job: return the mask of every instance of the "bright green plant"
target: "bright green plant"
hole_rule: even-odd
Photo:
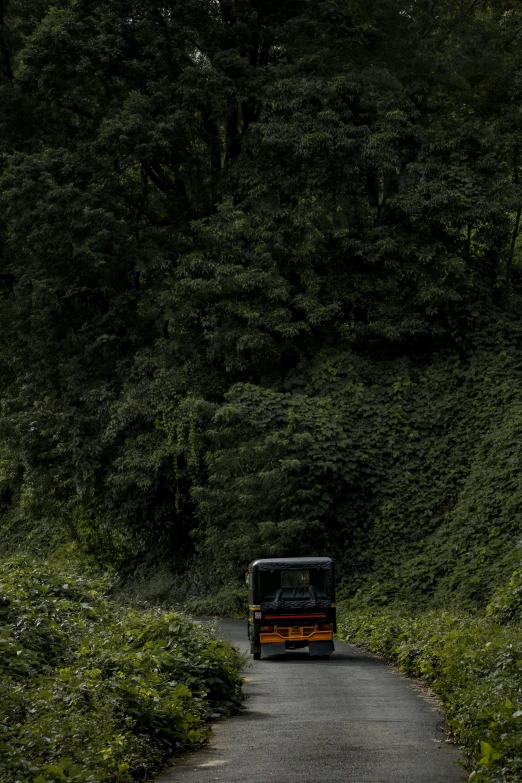
[[[519,623],[502,627],[494,620],[460,611],[433,610],[415,614],[398,605],[392,605],[385,611],[378,608],[361,609],[358,601],[343,604],[340,612],[339,633],[342,638],[386,657],[409,675],[426,679],[443,702],[449,731],[464,746],[466,764],[473,774],[473,779],[487,783],[516,783],[522,774],[522,658],[521,654],[522,630]]]
[[[192,622],[179,613],[158,609],[141,610],[112,603],[106,596],[110,582],[105,578],[86,577],[62,567],[20,560],[2,561],[0,570],[0,694],[2,735],[0,739],[0,777],[13,783],[48,783],[67,780],[89,783],[126,783],[157,769],[169,756],[204,743],[210,734],[206,722],[237,710],[241,702],[240,657],[230,645],[215,636],[211,625]]]
[[[513,572],[508,581],[495,590],[486,608],[486,615],[494,621],[504,625],[504,624],[522,621],[522,569],[519,568]]]

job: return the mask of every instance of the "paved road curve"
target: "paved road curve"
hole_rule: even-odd
[[[330,660],[310,659],[307,652],[288,653],[284,656],[253,662],[245,670],[247,699],[245,714],[216,724],[209,747],[184,758],[162,776],[157,783],[349,783],[460,783],[468,777],[457,764],[458,750],[444,741],[440,714],[432,700],[417,689],[408,680],[374,657],[346,644],[336,642],[336,651]],[[247,649],[244,621],[225,621],[220,625],[222,633],[243,649]]]

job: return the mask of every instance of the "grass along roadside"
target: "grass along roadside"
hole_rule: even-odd
[[[497,619],[504,609],[499,601],[499,612],[490,606],[481,616],[451,611],[433,610],[414,615],[399,607],[364,609],[356,608],[353,602],[341,604],[339,616],[339,637],[385,657],[408,675],[422,678],[428,682],[443,703],[450,732],[463,744],[466,764],[472,780],[483,783],[514,783],[522,780],[522,629],[519,621],[503,626]]]
[[[241,703],[241,658],[231,645],[215,636],[212,626],[195,622],[179,613],[159,608],[140,609],[109,600],[110,578],[85,576],[68,567],[17,558],[0,561],[0,779],[16,783],[56,783],[73,780],[83,783],[128,783],[149,778],[172,755],[204,743],[210,734],[206,721],[235,712]]]

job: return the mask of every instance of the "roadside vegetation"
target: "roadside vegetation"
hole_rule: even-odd
[[[340,605],[339,636],[343,639],[385,657],[408,675],[426,680],[442,701],[450,734],[463,747],[466,765],[471,772],[470,779],[491,783],[503,783],[520,780],[522,776],[522,570],[517,570],[503,587],[496,590],[485,610],[472,612],[465,609],[432,609],[419,612],[398,603],[387,606],[365,606],[362,595]]]
[[[81,783],[123,783],[147,779],[171,756],[204,743],[209,735],[208,721],[236,712],[241,704],[240,656],[227,642],[216,638],[212,625],[192,621],[182,614],[160,608],[139,608],[114,602],[109,596],[111,581],[108,577],[87,576],[70,567],[31,559],[16,558],[0,562],[0,780],[12,783],[59,783],[66,780]]]
[[[201,616],[212,616],[229,618],[244,619],[246,616],[246,608],[248,604],[248,594],[245,584],[230,584],[221,586],[213,595],[203,595],[188,599],[184,606],[185,611],[192,615]]]
[[[236,654],[205,627],[158,607],[173,604],[198,614],[239,614],[245,594],[236,577],[254,556],[332,555],[350,607],[342,632],[429,677],[447,705],[453,731],[465,740],[477,775],[514,783],[519,777],[515,731],[519,721],[518,614],[510,615],[510,591],[517,593],[522,533],[522,5],[513,0],[279,0],[148,0],[0,0],[0,523],[2,760],[9,781],[123,781],[142,778],[168,755],[203,741],[207,717],[234,709],[239,698]],[[71,545],[77,554],[78,574],[44,560]],[[92,564],[118,574],[117,584],[88,575]]]

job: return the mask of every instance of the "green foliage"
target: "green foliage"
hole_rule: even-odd
[[[504,625],[509,623],[522,621],[522,569],[518,568],[512,574],[509,580],[495,589],[486,608],[486,615],[495,622]]]
[[[334,554],[352,593],[366,580],[363,596],[376,603],[392,600],[397,596],[417,602],[486,604],[494,587],[503,584],[515,567],[516,548],[522,536],[522,476],[519,463],[522,403],[517,324],[500,321],[488,323],[466,357],[448,349],[429,359],[377,361],[338,352],[318,354],[312,363],[303,363],[288,380],[286,392],[278,392],[249,385],[236,385],[226,396],[226,403],[217,409],[208,461],[209,481],[195,494],[207,519],[206,545],[218,562],[234,557],[238,565],[252,554]]]
[[[226,403],[217,412],[215,437],[218,448],[209,455],[210,484],[197,493],[201,508],[209,520],[208,542],[220,560],[225,549],[239,562],[248,560],[249,554],[319,553],[336,542],[333,507],[341,493],[359,483],[368,458],[360,444],[360,407],[364,390],[349,380],[343,375],[338,397],[302,393],[284,394],[251,386],[236,386],[228,393]],[[321,370],[328,376],[336,371],[327,361]],[[347,512],[353,520],[357,509],[354,504]],[[341,515],[344,509],[337,507],[337,515]]]
[[[292,409],[280,399],[297,370],[325,350],[342,357],[350,350],[378,361],[450,346],[457,350],[499,310],[517,314],[520,289],[520,11],[510,0],[474,4],[418,3],[405,14],[402,1],[317,0],[156,3],[121,0],[3,1],[0,29],[0,303],[2,402],[0,425],[7,463],[1,491],[3,544],[15,548],[33,529],[41,546],[73,537],[105,560],[123,566],[166,558],[180,566],[194,553],[194,533],[202,524],[193,486],[206,486],[207,433],[214,408],[230,393],[231,406],[247,404],[236,384],[247,384],[263,406],[279,401],[289,456],[277,457],[288,473],[281,517],[256,520],[255,542],[267,549],[293,546],[297,539],[323,546],[338,514],[359,530],[374,489],[371,468],[389,470],[377,453],[383,446],[371,433],[359,452],[337,450],[338,465],[320,450],[321,438],[344,438],[343,415],[357,428],[352,408],[333,412],[324,392],[293,399]],[[298,466],[300,421],[314,444],[310,464]],[[248,544],[241,534],[236,556]]]
[[[213,616],[231,618],[244,619],[247,615],[248,593],[246,587],[241,585],[237,587],[231,584],[226,584],[209,595],[194,596],[186,601],[184,605],[184,610],[195,616]]]
[[[520,617],[517,543],[522,539],[520,304],[522,295],[521,216],[521,12],[514,0],[416,2],[406,9],[402,0],[230,0],[226,2],[107,0],[0,0],[0,548],[4,551],[49,551],[73,541],[79,551],[117,567],[123,576],[162,571],[148,595],[156,600],[177,591],[194,611],[237,613],[243,592],[226,586],[236,569],[262,554],[333,554],[351,592],[372,606],[400,599],[427,605],[488,606],[488,616],[506,624]],[[159,742],[166,752],[202,739],[207,687],[189,664],[213,644],[202,627],[191,632],[200,646],[175,653],[170,632],[148,638],[159,675],[124,633],[140,638],[165,625],[162,613],[117,612],[97,597],[96,612],[54,596],[50,572],[34,593],[61,618],[17,648],[16,634],[3,638],[13,680],[4,702],[20,724],[8,722],[11,776],[77,777],[77,766],[124,780]],[[483,758],[496,765],[497,738],[484,735]],[[171,696],[160,676],[171,670],[183,674]],[[100,703],[100,731],[95,735],[86,703]],[[92,753],[88,760],[59,755],[63,744]],[[24,730],[34,737],[34,755],[21,744]],[[178,582],[182,570],[193,583],[184,593]],[[23,586],[32,569],[19,566]]]
[[[55,565],[15,559],[2,561],[0,575],[0,777],[13,783],[47,783],[68,780],[96,783],[111,781],[122,783],[145,777],[174,753],[200,745],[210,734],[205,722],[237,710],[241,700],[240,657],[229,644],[216,638],[211,625],[192,622],[179,613],[158,609],[137,609],[107,600],[108,578],[87,577]]]
[[[465,748],[467,768],[473,770],[472,779],[486,783],[516,783],[522,774],[522,755],[521,751],[522,691],[521,628],[519,624],[503,627],[483,616],[440,610],[427,611],[421,614],[413,614],[396,605],[389,607],[386,611],[370,608],[361,610],[356,601],[342,606],[339,631],[342,638],[386,657],[411,676],[425,678],[442,701],[450,731]]]

